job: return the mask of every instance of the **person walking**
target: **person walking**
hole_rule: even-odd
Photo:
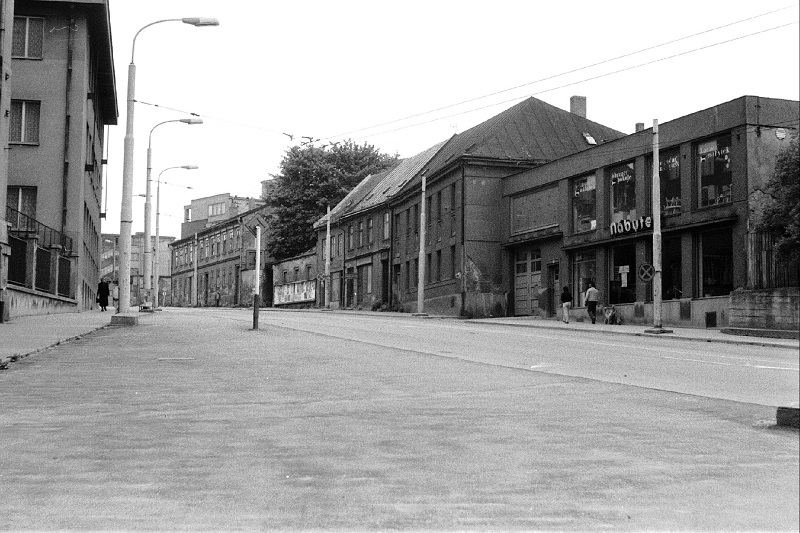
[[[572,302],[573,298],[567,286],[564,286],[561,295],[561,300],[563,312],[562,315],[563,322],[569,324],[569,313],[572,306]]]
[[[589,287],[586,291],[585,295],[585,299],[587,307],[587,311],[591,320],[591,324],[595,324],[596,320],[597,307],[599,298],[599,292],[596,287],[594,282],[590,282]]]
[[[97,295],[97,302],[102,312],[107,310],[108,301],[110,293],[110,290],[108,282],[102,279],[98,284]]]

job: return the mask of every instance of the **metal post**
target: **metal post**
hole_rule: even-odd
[[[198,266],[199,262],[199,249],[198,245],[199,243],[198,234],[195,232],[193,242],[193,280],[191,290],[191,306],[196,307],[198,303],[198,298],[199,278],[198,280],[199,270]]]
[[[151,226],[152,214],[151,191],[151,159],[152,153],[151,146],[148,144],[147,153],[146,186],[144,212],[144,248],[143,252],[144,260],[143,270],[144,284],[144,292],[143,301],[152,306],[151,292],[152,288],[152,262],[153,258],[152,253],[152,237]]]
[[[154,308],[158,308],[160,300],[160,254],[159,250],[160,242],[159,217],[160,213],[160,186],[161,182],[160,177],[157,184],[156,205],[156,212],[155,225],[156,231],[154,257],[154,269],[153,267],[155,286],[155,291],[153,303]]]
[[[420,230],[419,259],[417,297],[417,310],[416,314],[420,315],[424,315],[424,290],[426,261],[425,252],[426,226],[426,177],[423,173],[421,188]]]
[[[253,330],[259,330],[259,318],[260,296],[260,255],[261,233],[261,227],[256,225],[256,246],[255,269],[255,279],[253,303],[254,307],[253,312]]]
[[[324,276],[325,283],[324,304],[325,308],[330,308],[330,303],[331,289],[330,285],[331,279],[331,271],[330,273],[331,265],[331,229],[330,204],[327,207],[326,232],[325,255],[325,278]]]

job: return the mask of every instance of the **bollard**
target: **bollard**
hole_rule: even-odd
[[[254,294],[253,303],[253,330],[259,330],[259,318],[260,294]]]

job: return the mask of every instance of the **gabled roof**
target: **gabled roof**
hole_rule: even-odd
[[[372,190],[374,186],[382,180],[385,176],[391,172],[391,168],[382,172],[375,174],[371,174],[366,177],[360,182],[334,207],[330,210],[330,215],[332,224],[346,214]],[[326,224],[326,215],[317,220],[313,226],[316,230]]]
[[[512,161],[529,161],[533,163],[543,163],[593,147],[584,134],[590,135],[598,144],[626,136],[625,134],[554,106],[535,98],[531,97],[456,136],[432,161],[426,173],[430,178],[452,162],[464,156]]]
[[[420,153],[403,160],[374,187],[364,197],[361,201],[346,214],[351,214],[367,210],[385,202],[395,194],[425,166],[450,140],[449,139],[432,146]]]

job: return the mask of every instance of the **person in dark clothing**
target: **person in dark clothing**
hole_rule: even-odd
[[[563,310],[563,314],[562,318],[565,323],[569,323],[569,314],[573,299],[568,287],[564,285],[561,295],[561,301]]]
[[[99,304],[101,311],[106,311],[107,306],[110,293],[110,288],[108,282],[104,280],[101,280],[98,285],[97,292],[97,303]]]
[[[589,287],[585,294],[585,299],[587,307],[587,312],[591,320],[591,324],[595,324],[596,320],[596,313],[599,297],[599,292],[594,282],[590,282]]]

